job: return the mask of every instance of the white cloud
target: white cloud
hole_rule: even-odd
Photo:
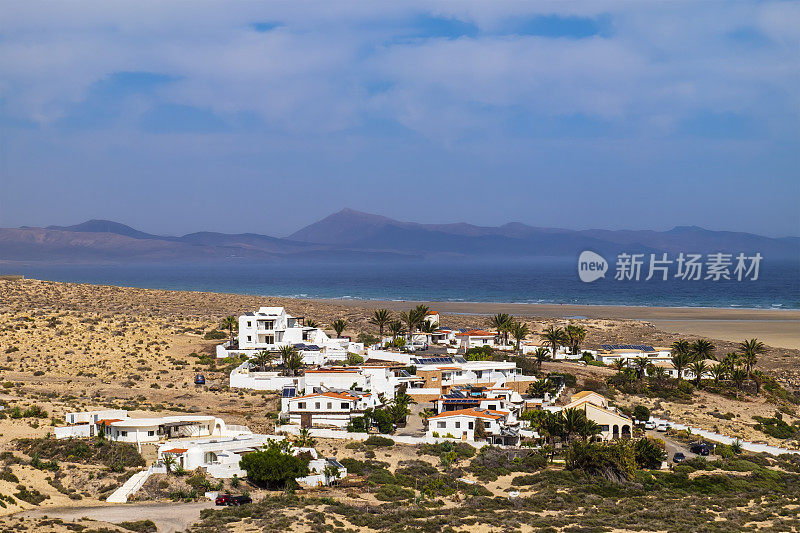
[[[490,127],[503,128],[481,106],[509,107],[536,115],[585,115],[622,123],[628,131],[672,131],[681,120],[699,111],[748,113],[767,124],[798,119],[797,62],[800,9],[791,3],[734,4],[561,3],[546,4],[477,2],[421,4],[319,3],[310,4],[196,3],[75,3],[5,3],[0,21],[0,92],[6,113],[46,125],[66,114],[74,104],[85,99],[93,84],[119,71],[147,71],[174,75],[180,80],[160,89],[154,102],[179,103],[226,113],[253,112],[270,126],[293,133],[345,131],[375,116],[391,119],[430,138],[449,140]],[[612,36],[573,40],[497,34],[508,21],[541,13],[558,13],[571,16],[609,15],[613,29]],[[422,11],[475,23],[484,31],[477,38],[396,40],[408,31],[402,25]],[[729,33],[755,24],[772,42],[749,46],[732,43]],[[272,32],[256,33],[249,24],[275,20],[285,24]],[[379,82],[390,88],[374,96],[364,87]]]

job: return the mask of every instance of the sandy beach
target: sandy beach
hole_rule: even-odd
[[[384,307],[391,310],[399,311],[421,302],[442,313],[473,315],[490,315],[502,312],[518,316],[542,318],[575,318],[649,321],[664,331],[702,336],[736,342],[744,338],[757,337],[769,345],[781,348],[800,349],[800,310],[780,310],[652,307],[532,304],[471,302],[434,302],[339,300],[318,300],[318,302],[346,307]]]

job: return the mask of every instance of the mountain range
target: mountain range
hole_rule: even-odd
[[[400,221],[347,208],[304,227],[285,238],[252,233],[232,234],[212,232],[200,232],[179,236],[163,236],[146,233],[120,223],[106,220],[93,220],[70,226],[0,228],[0,262],[110,264],[128,262],[175,263],[260,262],[282,260],[323,260],[344,261],[451,258],[511,259],[533,257],[575,257],[585,249],[612,256],[622,252],[635,253],[761,253],[764,257],[800,259],[800,237],[773,238],[740,232],[713,231],[693,226],[679,226],[667,231],[635,230],[576,230],[536,227],[514,222],[495,227],[471,225],[466,223],[426,224]]]

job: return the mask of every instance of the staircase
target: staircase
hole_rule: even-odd
[[[148,469],[136,473],[132,476],[120,487],[105,500],[110,503],[127,503],[129,495],[133,494],[141,488],[147,480],[152,472]]]

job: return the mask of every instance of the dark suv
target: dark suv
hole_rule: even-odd
[[[690,446],[690,450],[691,452],[701,456],[708,456],[710,452],[708,444],[702,442],[700,443],[695,443]]]
[[[683,462],[686,458],[684,453],[682,452],[678,452],[674,454],[673,458],[673,462],[675,463],[679,463]]]

